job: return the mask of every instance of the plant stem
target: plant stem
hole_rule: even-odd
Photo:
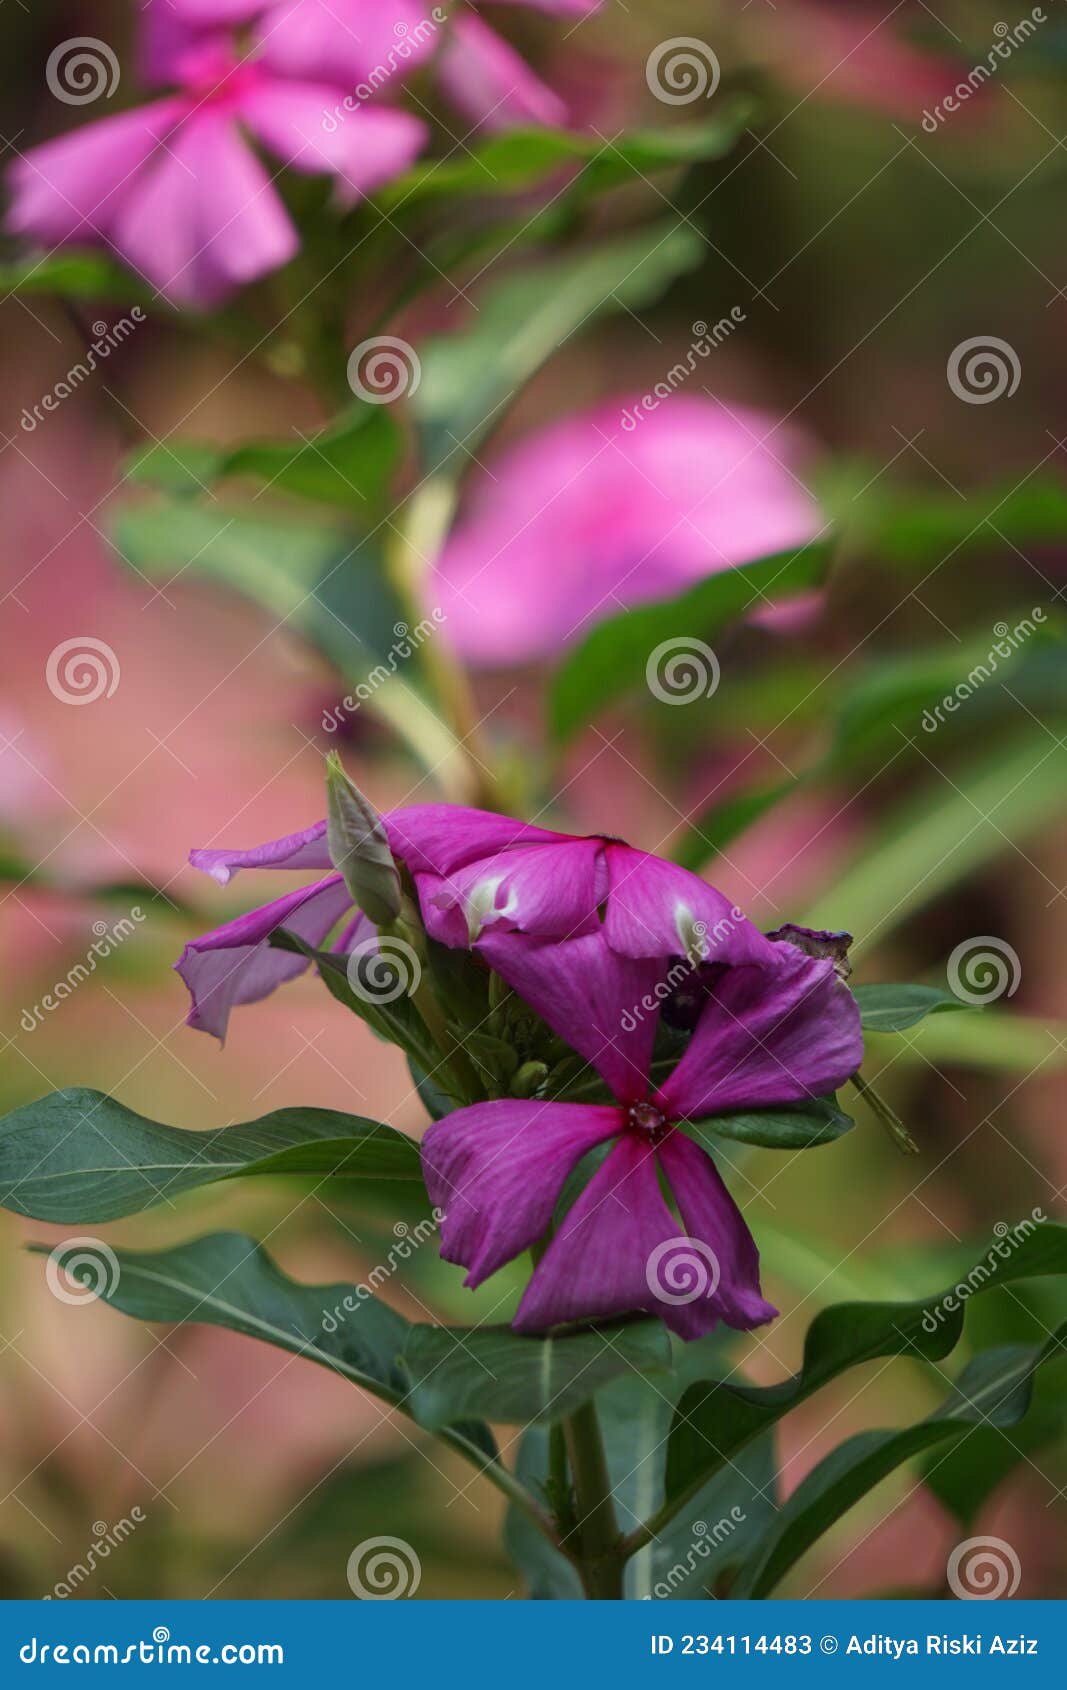
[[[896,1148],[906,1155],[917,1155],[921,1153],[919,1146],[895,1112],[870,1083],[864,1080],[858,1070],[851,1078],[851,1083],[886,1130]]]
[[[578,1551],[575,1560],[586,1597],[590,1599],[623,1599],[623,1558],[610,1478],[595,1404],[590,1400],[563,1422],[563,1428],[574,1487],[577,1516]]]

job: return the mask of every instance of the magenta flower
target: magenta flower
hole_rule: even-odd
[[[196,27],[257,17],[265,61],[288,74],[346,84],[345,92],[357,99],[400,79],[431,56],[445,93],[473,124],[499,129],[530,124],[559,125],[566,122],[566,105],[529,67],[517,51],[467,4],[434,5],[431,0],[169,0],[179,21]],[[496,0],[500,3],[528,6],[566,18],[580,19],[597,10],[603,0]]]
[[[612,1148],[556,1229],[527,1287],[513,1324],[520,1331],[541,1331],[560,1324],[644,1311],[660,1316],[681,1338],[697,1338],[721,1322],[742,1330],[767,1322],[778,1312],[761,1296],[756,1245],[709,1155],[683,1131],[684,1124],[719,1114],[788,1104],[825,1095],[856,1071],[863,1053],[857,1004],[829,960],[813,960],[787,944],[776,947],[778,967],[724,966],[712,987],[688,1047],[668,1080],[657,1090],[648,1078],[653,1026],[621,1018],[608,1028],[604,1008],[605,991],[616,1009],[621,997],[642,987],[641,966],[611,955],[601,933],[540,948],[540,988],[559,992],[554,1022],[561,1030],[583,1016],[600,1020],[604,1039],[596,1064],[618,1100],[614,1106],[512,1101],[489,1102],[457,1110],[430,1128],[423,1142],[424,1173],[432,1202],[443,1211],[442,1255],[468,1268],[467,1285],[474,1287],[546,1235],[568,1177],[588,1153],[611,1141]],[[678,1213],[667,1205],[662,1178]]]
[[[603,935],[605,959],[626,958],[629,969],[613,975],[607,965],[600,1005],[557,1028],[587,1060],[606,1059],[605,1040],[628,1005],[654,993],[658,1002],[672,958],[778,965],[781,949],[766,939],[720,891],[678,866],[609,838],[563,835],[495,814],[438,804],[400,809],[383,817],[391,849],[414,876],[424,922],[432,936],[453,948],[474,944],[491,966],[550,1022],[567,995],[567,977],[553,977],[551,959],[556,941],[580,935]],[[345,953],[374,930],[357,919],[340,874],[334,874],[188,943],[177,967],[193,998],[189,1024],[223,1039],[232,1007],[259,1000],[304,969],[303,959],[270,946],[270,933],[286,926],[320,949],[340,923],[347,923],[333,948]],[[246,850],[195,850],[189,860],[224,886],[241,868],[331,870],[324,821],[291,836]],[[625,1083],[625,1067],[609,1078]]]
[[[797,476],[805,455],[801,438],[765,415],[676,392],[646,411],[640,399],[611,402],[540,430],[503,454],[479,480],[426,586],[427,602],[446,611],[451,637],[467,661],[484,665],[510,665],[557,657],[563,648],[586,635],[597,622],[636,604],[674,596],[707,576],[810,541],[822,526],[819,509]]]
[[[12,167],[13,203],[7,220],[10,230],[44,243],[91,242],[109,245],[175,303],[212,305],[238,287],[286,263],[298,249],[298,234],[249,137],[298,172],[333,174],[346,198],[367,194],[408,167],[421,148],[427,131],[413,115],[384,108],[359,108],[331,130],[323,120],[339,99],[336,83],[297,79],[257,50],[256,40],[241,53],[226,33],[200,34],[188,28],[183,16],[169,17],[169,2],[149,13],[147,60],[152,79],[176,85],[178,92],[149,105],[103,120],[31,150]],[[214,15],[228,22],[263,10],[234,0],[215,0]]]

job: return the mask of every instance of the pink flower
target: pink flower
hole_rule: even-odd
[[[568,117],[564,103],[529,67],[519,53],[468,5],[435,6],[431,0],[168,0],[180,24],[193,28],[256,17],[265,60],[287,74],[343,82],[348,93],[362,99],[367,89],[381,89],[432,56],[447,95],[473,124],[499,129],[530,124],[563,125]],[[578,21],[598,9],[603,0],[496,0],[497,4],[521,5]]]
[[[433,937],[454,948],[471,944],[551,1024],[563,1004],[567,1021],[557,1029],[586,1059],[610,1062],[607,1046],[629,1003],[656,991],[673,958],[687,957],[779,967],[779,950],[716,889],[686,870],[613,839],[565,835],[525,824],[504,816],[444,805],[430,805],[389,812],[383,818],[392,853],[406,864],[415,880],[424,922]],[[356,913],[339,873],[324,878],[188,943],[177,967],[192,994],[190,1025],[224,1038],[231,1008],[261,999],[307,966],[300,957],[271,947],[270,934],[284,926],[320,949],[339,928],[331,948],[345,954],[374,932]],[[191,863],[224,885],[241,869],[331,870],[324,821],[295,834],[248,850],[194,850]],[[609,953],[631,964],[622,974],[606,975],[598,1007],[573,1015],[566,1011],[570,987],[566,975],[551,972],[557,941],[584,934],[602,934]],[[632,1053],[620,1047],[613,1083],[624,1084]],[[642,1038],[654,1030],[654,1017],[641,1018]]]
[[[443,1212],[442,1255],[470,1269],[466,1283],[473,1288],[546,1235],[568,1177],[587,1154],[610,1141],[613,1147],[560,1223],[534,1273],[512,1324],[520,1331],[540,1331],[562,1323],[648,1311],[687,1340],[701,1336],[721,1321],[744,1330],[772,1319],[777,1311],[761,1297],[756,1247],[710,1156],[681,1129],[711,1116],[821,1098],[855,1072],[863,1055],[857,1004],[829,960],[816,961],[784,943],[776,947],[776,968],[719,965],[690,1042],[673,1072],[658,1089],[650,1081],[651,1036],[633,1018],[606,1026],[596,1065],[618,1099],[614,1105],[499,1100],[456,1110],[430,1128],[423,1142],[423,1168],[431,1201]],[[561,1032],[593,1017],[607,1023],[607,999],[613,1008],[646,985],[644,965],[613,956],[601,932],[540,948],[540,1008],[556,1003],[549,1022]],[[669,1209],[660,1180],[665,1179],[681,1220]]]
[[[238,287],[286,263],[297,251],[299,237],[280,197],[246,134],[296,171],[333,174],[349,198],[368,193],[409,166],[423,144],[426,128],[409,113],[360,107],[331,131],[323,121],[338,99],[335,85],[290,77],[252,49],[242,56],[226,34],[198,35],[168,16],[169,2],[148,17],[154,75],[178,86],[178,92],[147,106],[103,120],[31,150],[12,168],[13,203],[7,224],[11,230],[47,244],[93,241],[110,246],[176,304],[212,305]],[[216,14],[238,19],[262,8],[215,0]]]
[[[473,492],[426,586],[426,601],[446,611],[451,637],[466,660],[479,665],[514,664],[552,658],[602,620],[636,604],[676,595],[711,574],[805,543],[822,527],[818,508],[796,473],[805,456],[800,438],[763,414],[676,392],[649,411],[635,397],[602,405],[539,431],[508,450],[474,484]]]

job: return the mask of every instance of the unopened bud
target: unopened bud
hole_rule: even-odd
[[[401,878],[379,814],[347,776],[336,753],[327,756],[327,843],[331,861],[340,873],[355,904],[379,927],[396,921],[402,907]]]
[[[532,1098],[548,1077],[549,1070],[546,1064],[534,1059],[523,1064],[511,1079],[509,1090],[512,1097],[523,1099]]]

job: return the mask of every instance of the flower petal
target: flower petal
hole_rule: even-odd
[[[454,870],[434,888],[429,888],[427,919],[433,932],[432,911],[462,911],[471,944],[484,932],[514,928],[531,935],[564,939],[597,928],[598,866],[602,843],[596,839],[562,841],[550,848],[543,845],[513,848]]]
[[[659,1147],[660,1160],[689,1235],[709,1246],[716,1263],[716,1286],[711,1300],[723,1322],[736,1329],[746,1330],[774,1319],[779,1312],[761,1296],[759,1276],[759,1257],[753,1237],[709,1154],[677,1129]]]
[[[466,863],[501,852],[510,847],[535,843],[556,844],[572,841],[578,837],[555,832],[524,823],[498,813],[442,804],[405,807],[383,815],[393,853],[404,860],[412,870],[446,876]]]
[[[422,1142],[423,1170],[432,1204],[443,1213],[441,1255],[470,1269],[466,1283],[473,1288],[539,1239],[547,1228],[567,1176],[587,1152],[619,1132],[624,1119],[617,1108],[502,1100],[458,1109],[430,1128]]]
[[[261,845],[241,850],[215,849],[198,849],[191,852],[189,862],[224,886],[243,868],[296,869],[328,869],[332,867],[326,842],[326,823],[324,819],[301,831]]]
[[[272,932],[284,926],[317,948],[353,904],[341,876],[334,876],[261,907],[189,943],[175,966],[193,997],[187,1024],[224,1040],[232,1007],[261,1000],[281,984],[301,974],[308,965],[304,958],[272,947],[268,941]],[[345,935],[349,949],[358,937],[353,928]],[[368,922],[367,935],[375,932]]]
[[[609,883],[604,929],[611,947],[619,953],[634,957],[673,956],[689,957],[692,961],[775,963],[775,951],[770,941],[716,888],[682,867],[619,842],[609,841],[604,849]]]
[[[656,1294],[656,1270],[665,1246],[679,1241],[679,1227],[660,1191],[655,1148],[629,1133],[618,1142],[565,1217],[530,1282],[513,1323],[516,1330],[535,1333],[566,1322],[601,1319],[643,1311],[658,1316],[684,1339],[699,1337],[718,1324],[718,1309],[705,1295],[673,1303]]]
[[[174,302],[204,305],[216,303],[230,291],[287,262],[299,247],[296,231],[268,175],[233,121],[223,113],[206,107],[188,118],[161,156],[141,174],[126,201],[113,233],[115,245]]]
[[[277,80],[258,84],[241,98],[241,116],[255,135],[273,152],[292,167],[307,173],[334,173],[355,196],[367,194],[402,172],[415,160],[429,133],[421,120],[404,111],[360,107],[334,118],[338,95],[329,85]]]
[[[452,101],[473,124],[496,130],[525,125],[563,126],[567,120],[566,105],[531,69],[523,58],[508,42],[472,13],[460,13],[452,19],[450,33],[436,61],[439,80]]]
[[[611,952],[601,931],[558,943],[488,930],[475,949],[560,1037],[597,1069],[618,1099],[627,1103],[648,1097],[649,1071],[657,1024],[660,998],[657,988],[665,972],[661,960],[621,958]]]
[[[139,171],[182,117],[184,101],[171,98],[93,123],[32,149],[16,160],[8,174],[13,197],[7,220],[8,231],[48,243],[105,238]]]
[[[819,1097],[834,1090],[857,1070],[864,1054],[859,1009],[851,992],[837,976],[832,960],[811,960],[789,945],[773,946],[779,959],[777,968],[741,967],[727,969],[709,989],[709,998],[681,1062],[662,1088],[656,1103],[672,1116],[694,1119],[739,1108],[755,1108]]]

